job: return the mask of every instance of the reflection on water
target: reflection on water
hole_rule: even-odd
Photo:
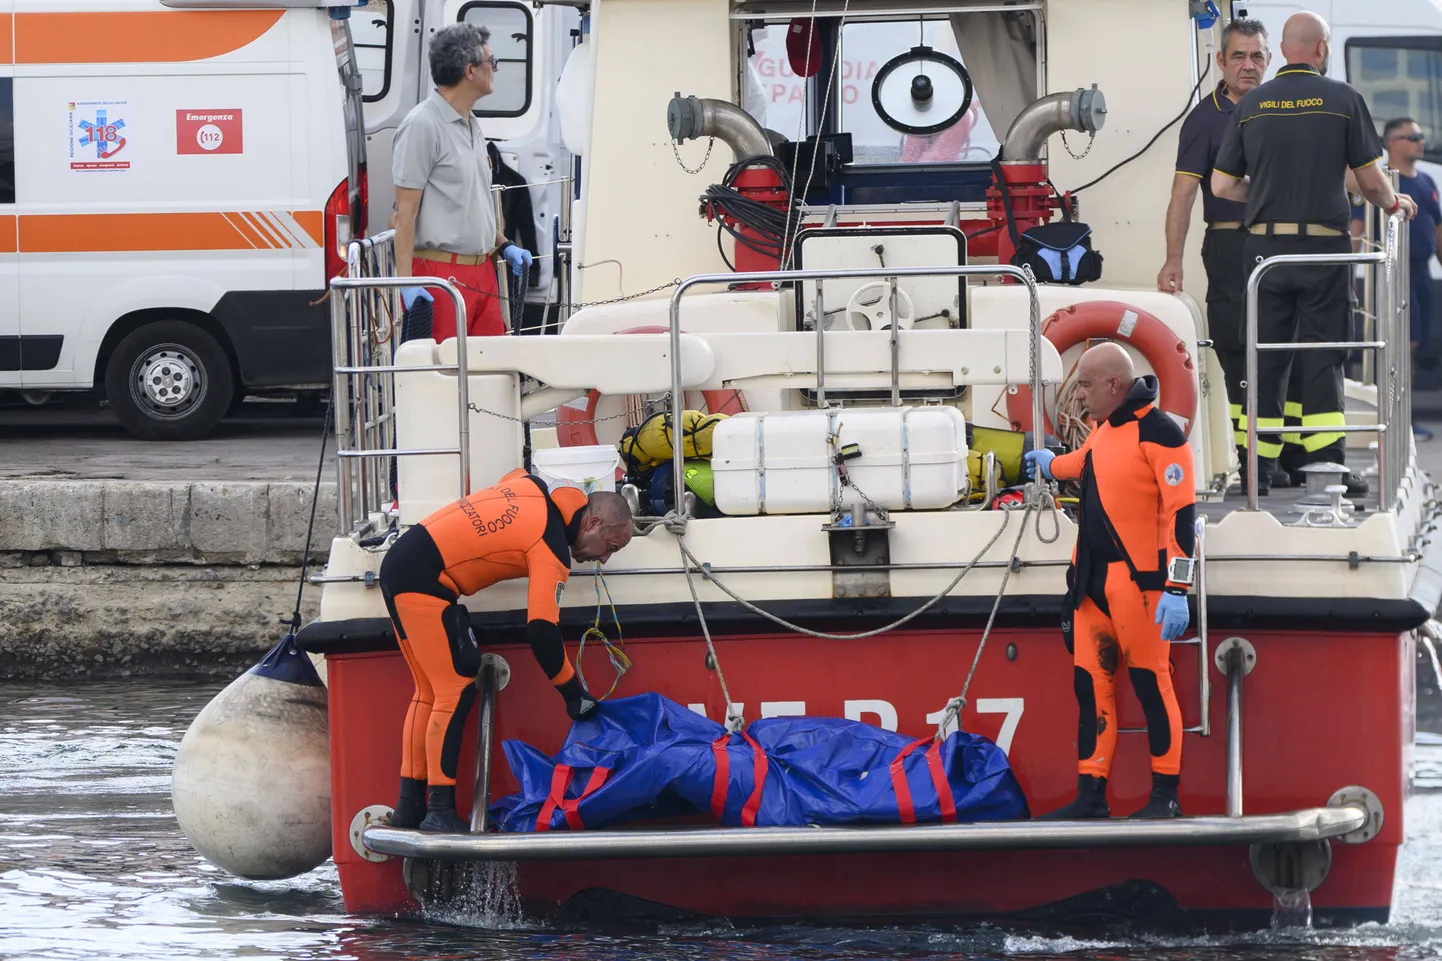
[[[1336,961],[1433,958],[1442,955],[1442,792],[1442,736],[1420,735],[1417,747],[1417,786],[1434,789],[1409,801],[1409,842],[1400,867],[1394,924],[1334,932],[1292,927],[1256,935],[1174,940],[1153,936],[1096,936],[1095,932],[1021,930],[1003,925],[850,929],[796,926],[739,928],[720,922],[631,936],[533,930],[481,930],[471,926],[476,917],[497,916],[514,926],[504,895],[512,881],[501,872],[478,880],[475,914],[423,921],[352,918],[344,913],[335,871],[330,864],[288,882],[243,882],[210,867],[180,837],[169,802],[169,767],[184,728],[220,685],[128,681],[57,688],[0,686],[0,959],[7,961],[149,961],[161,958],[259,958],[349,961],[539,961],[619,958],[688,961],[1039,957],[1236,961],[1283,959]],[[741,871],[716,883],[744,883]]]

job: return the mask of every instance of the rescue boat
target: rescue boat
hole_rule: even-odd
[[[1368,496],[1349,502],[1336,465],[1311,468],[1306,488],[1240,491],[1228,399],[1200,305],[1204,274],[1193,255],[1183,296],[1154,291],[1176,129],[1143,148],[1207,83],[1221,24],[1194,20],[1185,0],[1128,6],[1129,58],[1096,57],[1112,21],[1091,1],[974,2],[593,0],[582,38],[594,92],[583,121],[589,136],[556,254],[568,267],[556,335],[403,342],[388,233],[351,244],[348,274],[332,281],[340,527],[323,574],[321,614],[297,640],[324,663],[330,725],[333,852],[349,911],[408,912],[436,895],[446,864],[514,862],[519,893],[533,918],[604,905],[742,918],[829,919],[985,916],[1164,904],[1205,923],[1267,924],[1277,892],[1308,891],[1317,925],[1387,919],[1409,785],[1415,649],[1442,592],[1435,485],[1417,466],[1409,426],[1405,233],[1394,219],[1357,254],[1334,258],[1366,273],[1364,366],[1347,388],[1348,465],[1372,483]],[[1180,820],[770,828],[663,823],[531,834],[488,831],[488,805],[518,788],[498,753],[502,739],[556,751],[570,723],[524,643],[525,584],[503,583],[465,601],[486,653],[474,732],[462,750],[461,803],[473,806],[473,834],[439,835],[388,828],[412,679],[396,646],[375,576],[399,529],[523,465],[564,482],[616,486],[620,435],[654,413],[729,406],[712,439],[709,491],[688,480],[683,450],[671,451],[657,500],[629,472],[619,479],[637,514],[637,536],[601,570],[575,569],[564,599],[562,628],[572,642],[613,608],[630,662],[613,696],[654,691],[715,721],[800,715],[854,718],[919,738],[952,724],[1004,750],[1034,812],[1069,801],[1076,781],[1077,706],[1058,621],[1075,530],[1063,492],[1026,484],[1015,469],[1022,445],[1078,442],[1066,383],[1082,347],[1101,339],[1118,341],[1161,383],[1162,404],[1186,429],[1199,480],[1193,625],[1171,658],[1185,724]],[[756,31],[798,31],[810,124],[765,123],[743,110]],[[1062,216],[1087,223],[1106,263],[1096,283],[1044,283],[1012,263],[1017,235]],[[1124,678],[1117,697],[1123,730],[1110,786],[1113,811],[1140,808],[1150,787],[1144,720]],[[846,46],[870,31],[897,35],[895,61],[874,77],[856,76]],[[853,460],[837,446],[844,419],[882,423]],[[583,665],[594,692],[611,680],[594,640]],[[1260,265],[1249,289],[1249,357],[1256,357],[1256,279],[1282,260]],[[437,310],[460,297],[436,280]],[[954,424],[937,442],[926,418]]]

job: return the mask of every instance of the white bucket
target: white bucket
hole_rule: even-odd
[[[592,446],[559,447],[548,449],[536,449],[532,451],[532,470],[551,487],[566,486],[576,488],[588,494],[598,491],[615,491],[616,473],[620,466],[620,454],[614,446]]]

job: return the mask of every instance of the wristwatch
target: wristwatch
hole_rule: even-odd
[[[1171,559],[1168,566],[1168,573],[1167,578],[1170,583],[1188,585],[1193,585],[1195,573],[1195,561],[1191,558],[1179,556]]]

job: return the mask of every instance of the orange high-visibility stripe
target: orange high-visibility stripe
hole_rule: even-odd
[[[19,215],[18,250],[23,253],[88,252],[134,252],[188,250],[266,250],[291,248],[257,231],[241,212],[167,212],[163,213],[68,214]],[[0,252],[15,252],[13,239],[9,251],[4,250],[5,238],[0,236]],[[309,211],[304,213],[318,220],[321,212]],[[0,234],[4,232],[5,218],[0,218]],[[15,236],[12,223],[11,238]]]
[[[17,232],[16,217],[12,215],[0,216],[0,253],[13,254],[17,249]]]
[[[13,14],[7,13],[0,17],[0,63],[11,65],[14,61],[14,35]]]
[[[294,219],[305,231],[316,244],[324,246],[324,215],[322,211],[292,211],[291,214]]]
[[[265,249],[271,246],[262,239],[237,211],[222,214],[232,226],[250,242],[251,246],[260,249]]]
[[[237,50],[261,37],[282,18],[284,10],[213,10],[209,11],[166,11],[39,13],[18,13],[14,15],[14,63],[30,64],[185,62],[214,58]],[[78,43],[77,38],[91,38]]]
[[[233,215],[245,223],[263,239],[265,246],[272,248],[280,248],[289,246],[268,221],[256,212],[244,211]]]

